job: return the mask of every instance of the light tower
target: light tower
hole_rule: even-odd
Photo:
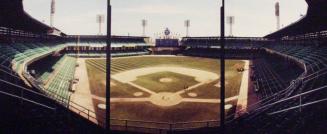
[[[98,34],[101,35],[102,35],[102,23],[104,23],[104,17],[105,19],[104,15],[100,14],[98,16],[97,14],[96,21],[99,25],[99,30]]]
[[[143,19],[142,22],[143,32],[143,36],[146,36],[146,30],[145,30],[148,22],[146,21],[148,20]]]
[[[230,35],[232,38],[233,34],[233,25],[235,22],[235,17],[233,16],[228,16],[227,18],[227,22],[230,26]]]
[[[55,7],[55,0],[53,0],[51,1],[51,5],[50,18],[50,26],[53,27],[54,27],[54,21]]]
[[[276,2],[275,7],[275,14],[277,21],[277,30],[281,29],[280,28],[280,7],[279,2]]]
[[[189,35],[189,30],[190,24],[190,20],[185,20],[184,25],[186,28],[186,37],[190,36]]]

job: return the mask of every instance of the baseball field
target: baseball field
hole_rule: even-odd
[[[219,120],[218,116],[220,112],[219,106],[220,100],[220,64],[218,59],[192,57],[174,56],[141,56],[137,57],[131,57],[113,58],[111,68],[110,92],[111,108],[110,118],[143,121],[166,122],[187,122],[213,120]],[[239,60],[228,60],[226,63],[226,97],[227,104],[225,108],[228,114],[233,113],[236,105],[242,79],[243,73],[236,70],[239,68],[243,68],[246,62]],[[105,59],[86,59],[86,65],[92,94],[101,97],[105,97],[105,71],[106,73]]]

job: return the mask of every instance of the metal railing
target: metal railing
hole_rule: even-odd
[[[68,109],[76,113],[100,126],[104,127],[105,123],[105,116],[103,115],[98,114],[94,111],[93,111],[74,102],[70,100],[70,96],[69,98],[66,98],[52,91],[47,90],[33,77],[29,74],[25,72],[23,74],[25,78],[27,78],[33,86],[39,90],[44,93],[50,98],[54,100]]]
[[[110,124],[111,128],[115,130],[128,131],[134,131],[152,133],[164,133],[183,130],[188,130],[206,128],[219,127],[220,123],[220,121],[216,120],[200,121],[182,122],[173,122],[175,123],[169,122],[164,122],[146,121],[136,120],[120,119],[116,119],[112,118],[111,120],[110,118]]]
[[[56,109],[56,108],[40,102],[36,102],[35,100],[32,100],[24,96],[27,96],[29,92],[30,93],[39,97],[41,97],[48,98],[48,97],[44,95],[30,90],[23,87],[17,85],[13,83],[0,79],[0,83],[5,83],[3,84],[9,85],[15,87],[15,91],[13,91],[13,89],[9,88],[4,89],[6,90],[10,90],[12,91],[0,91],[0,95],[1,94],[14,98],[18,99],[22,102],[28,102],[41,107],[55,111]],[[11,93],[11,92],[15,92],[16,93]],[[16,90],[19,89],[19,91]],[[4,90],[3,88],[2,90]]]

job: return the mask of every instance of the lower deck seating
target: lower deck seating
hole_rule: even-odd
[[[50,79],[46,85],[45,84],[46,90],[47,90],[60,96],[68,100],[70,96],[70,92],[69,91],[71,87],[72,83],[74,79],[75,70],[76,64],[76,58],[75,58],[68,56],[64,56],[55,64],[54,69],[54,71],[50,74],[49,75],[52,75],[47,79]],[[48,73],[49,72],[44,72],[41,76],[40,78],[44,77],[44,75],[48,75]]]
[[[284,63],[292,66],[289,68],[277,68],[279,67],[275,64],[282,65],[284,64],[279,62],[275,63],[278,58],[272,59],[268,57],[264,59],[271,62],[265,62],[259,61],[256,66],[264,66],[260,70],[269,68],[265,65],[269,64],[273,68],[277,67],[276,71],[280,71],[281,80],[287,83],[287,88],[282,88],[282,92],[277,93],[269,97],[269,103],[263,103],[256,109],[250,111],[246,114],[229,122],[228,127],[229,133],[242,133],[246,134],[251,133],[269,133],[273,134],[288,133],[326,133],[327,129],[323,127],[327,121],[327,114],[321,111],[327,111],[327,98],[326,100],[327,92],[327,69],[326,46],[309,46],[293,45],[295,46],[287,45],[275,45],[273,46],[267,46],[268,50],[273,52],[273,55],[277,54],[285,59],[286,63]],[[302,75],[297,75],[295,80],[291,80],[291,75],[295,73],[298,74],[303,71]],[[298,62],[297,68],[294,68],[295,64],[290,64],[287,62]],[[300,63],[304,65],[304,69],[299,65]],[[276,83],[274,81],[268,84]]]
[[[89,121],[62,106],[55,101],[40,93],[35,89],[25,86],[24,82],[20,78],[15,72],[11,70],[6,66],[0,66],[0,107],[1,105],[0,114],[0,133],[11,133],[15,134],[22,133],[86,133],[104,133],[103,129]],[[0,62],[5,62],[1,58]]]
[[[24,62],[35,58],[61,49],[65,47],[65,44],[61,43],[57,44],[51,44],[31,43],[17,43],[7,44],[3,43],[1,44],[0,45],[0,56],[4,63],[1,63],[1,64],[13,69],[14,71],[18,72],[21,68]]]

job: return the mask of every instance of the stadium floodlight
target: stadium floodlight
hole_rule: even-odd
[[[277,30],[281,29],[280,28],[280,7],[279,2],[276,2],[275,7],[275,14],[277,21]]]
[[[233,16],[227,16],[227,22],[230,26],[230,37],[234,36],[233,35],[233,26],[235,22],[235,17]]]
[[[189,30],[190,24],[190,20],[185,20],[184,25],[186,28],[186,37],[190,36],[189,35]]]
[[[141,35],[146,36],[146,31],[145,30],[148,23],[147,20],[143,19],[142,18],[142,23],[143,33],[142,31],[143,34]]]
[[[96,21],[99,25],[99,30],[98,34],[101,35],[102,35],[102,23],[104,23],[104,20],[105,18],[103,14],[98,14],[96,18]]]
[[[54,27],[54,21],[55,7],[55,0],[51,0],[51,4],[50,15],[50,27]]]

